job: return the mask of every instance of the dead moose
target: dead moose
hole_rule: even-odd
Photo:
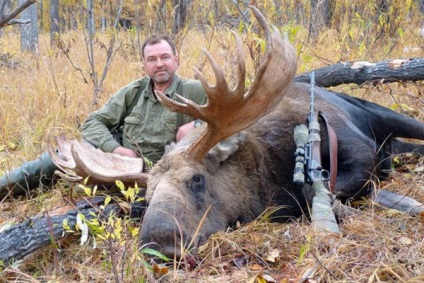
[[[273,219],[282,220],[308,213],[309,193],[293,185],[293,177],[295,144],[293,138],[293,130],[296,125],[304,123],[309,112],[309,84],[293,82],[296,69],[296,58],[294,49],[277,31],[271,32],[264,18],[257,9],[251,8],[264,32],[266,41],[266,50],[254,82],[249,89],[245,91],[245,77],[246,73],[241,41],[236,34],[238,65],[238,83],[234,89],[229,88],[223,72],[209,53],[205,51],[216,77],[216,86],[211,86],[200,72],[196,71],[208,96],[208,104],[200,106],[183,98],[178,102],[170,100],[161,93],[157,94],[162,103],[171,110],[181,112],[205,121],[206,126],[194,130],[180,142],[169,145],[164,156],[148,174],[146,197],[148,207],[145,213],[140,234],[141,245],[152,244],[165,255],[181,257],[187,250],[192,252],[212,234],[238,222],[245,223],[253,220],[270,207],[279,207],[273,215]],[[324,113],[338,137],[338,172],[334,194],[340,200],[353,199],[373,193],[368,181],[374,177],[382,178],[386,176],[385,170],[390,169],[392,154],[415,151],[424,155],[424,147],[396,138],[407,138],[424,140],[424,123],[373,103],[317,87],[315,91],[315,109]],[[328,168],[330,155],[326,127],[322,125],[321,155],[323,168]],[[131,173],[130,180],[137,179],[137,174]],[[386,191],[383,196],[398,197]],[[139,174],[140,182],[145,175]]]

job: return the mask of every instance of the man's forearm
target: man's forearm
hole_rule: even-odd
[[[105,152],[112,152],[116,147],[122,146],[114,138],[110,130],[108,127],[93,117],[91,115],[83,124],[81,127],[81,131],[83,138],[95,146]]]

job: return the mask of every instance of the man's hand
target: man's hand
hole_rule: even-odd
[[[113,151],[113,153],[118,154],[124,156],[134,157],[138,157],[138,154],[134,151],[130,149],[121,146],[116,148]]]
[[[190,122],[181,126],[178,130],[176,136],[176,140],[177,142],[181,140],[187,133],[195,128],[194,123],[194,121]]]

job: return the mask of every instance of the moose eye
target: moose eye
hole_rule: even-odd
[[[205,186],[205,178],[204,176],[200,174],[197,174],[193,176],[191,180],[190,185],[189,185],[192,190],[197,191],[203,191]]]

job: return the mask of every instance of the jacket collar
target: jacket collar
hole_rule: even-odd
[[[170,86],[164,92],[166,96],[172,99],[174,99],[174,93],[176,92],[177,86],[181,79],[180,78],[178,75],[174,74],[174,77],[172,82]],[[157,100],[157,99],[153,92],[153,80],[150,78],[147,84],[145,90],[144,88],[143,94],[145,98],[151,98],[149,99]]]

